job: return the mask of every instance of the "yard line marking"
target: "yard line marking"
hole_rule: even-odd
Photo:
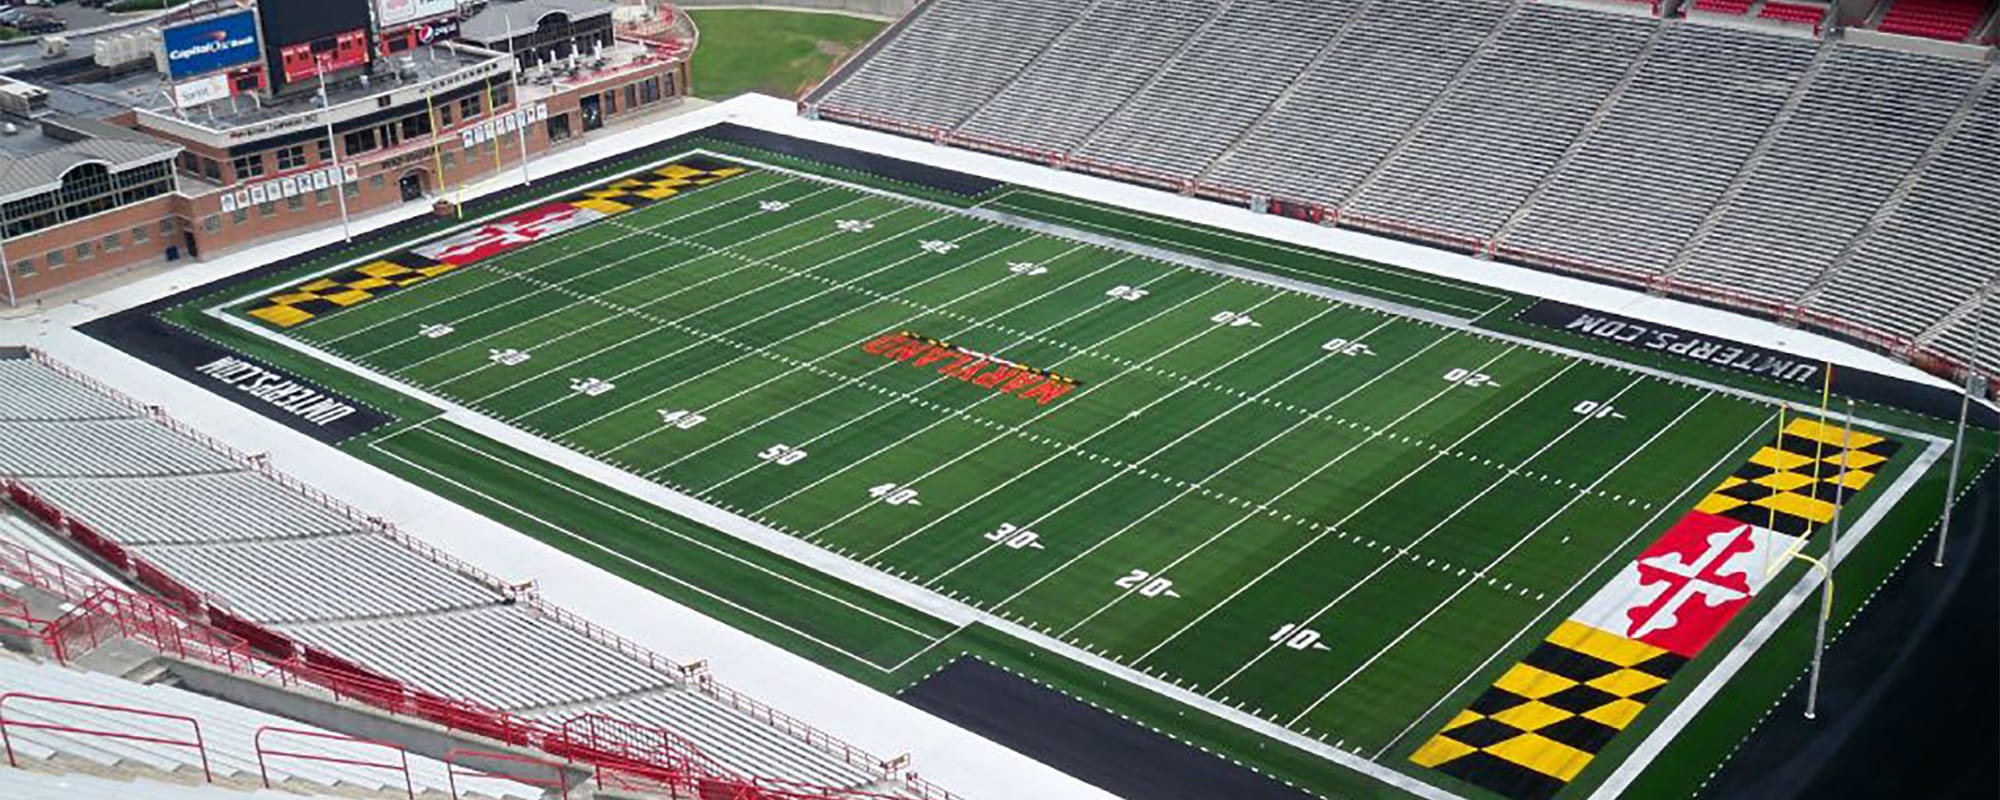
[[[1651,530],[1670,511],[1678,508],[1698,490],[1711,485],[1710,476],[1730,462],[1755,438],[1769,431],[1775,413],[1763,418],[1749,430],[1736,446],[1724,450],[1723,455],[1708,468],[1700,473],[1672,501],[1663,504],[1654,515],[1635,529],[1581,575],[1588,576],[1597,572],[1641,534]],[[1566,599],[1585,584],[1580,580],[1573,583],[1552,601],[1538,614],[1457,683],[1372,756],[1371,760],[1380,757],[1488,667],[1493,661],[1513,647],[1523,634],[1538,629],[1542,619],[1550,612],[1563,605]]]
[[[758,217],[754,215],[743,216],[681,236],[671,236],[616,223],[612,219],[600,220],[604,225],[667,238],[669,242],[612,261],[598,268],[553,285],[559,287],[570,282],[673,246],[688,246],[707,251],[595,293],[590,297],[600,297],[717,255],[734,256],[733,249],[836,211],[850,204],[844,204],[828,210],[735,242],[723,247],[706,247],[692,239]],[[577,299],[556,308],[462,343],[444,351],[404,365],[399,372],[413,369],[431,361],[490,340],[551,316],[567,312],[588,301]],[[461,324],[465,321],[538,295],[530,292],[482,309],[468,316],[450,320],[450,324]],[[365,357],[401,343],[396,342],[361,355]],[[798,198],[804,200],[827,190],[823,189]],[[518,274],[531,276],[533,269]],[[754,194],[739,199],[754,198]]]
[[[968,268],[1035,240],[1026,238],[1016,240],[955,267],[943,269],[917,282],[905,285],[893,292],[854,306],[841,313],[749,350],[727,361],[675,382],[555,434],[554,438],[562,438],[580,429],[755,356],[766,354],[775,347],[934,281]],[[794,365],[734,394],[699,408],[697,412],[705,414],[719,406],[797,372],[805,367],[836,355],[875,338],[880,334],[871,334],[827,351],[813,360]],[[1008,273],[995,280],[980,285],[946,302],[947,306],[1002,284],[1015,275]],[[599,457],[611,454],[644,440],[671,427],[663,425],[639,437],[629,439],[616,447],[601,453]],[[931,308],[923,306],[920,311],[891,324],[892,327],[910,322],[932,312]]]
[[[920,252],[884,265],[859,276],[824,288],[811,294],[719,331],[702,334],[694,341],[641,363],[612,374],[611,378],[619,378],[647,368],[777,314],[819,299],[866,279],[921,257],[925,254]],[[732,298],[663,324],[681,323],[686,328],[685,321],[734,300],[798,278],[810,276],[826,266],[888,243],[952,218],[942,216],[875,243],[840,254],[806,271],[787,275],[779,280],[736,295]],[[612,351],[656,331],[648,330],[570,361],[535,378],[548,377],[598,355]],[[564,395],[509,418],[509,422],[517,421],[576,397],[573,393]],[[994,227],[989,224],[958,237],[954,243],[986,232]],[[640,312],[641,319],[650,319],[649,315]],[[629,308],[620,313],[630,313]]]
[[[1440,520],[1410,543],[1399,547],[1383,542],[1383,550],[1390,555],[1368,573],[1342,591],[1311,615],[1297,624],[1301,627],[1309,626],[1339,603],[1370,582],[1411,550],[1421,544],[1478,500],[1503,483],[1517,471],[1517,466],[1490,484],[1477,495]],[[1563,368],[1461,439],[1461,443],[1496,420],[1504,417],[1518,406],[1582,362],[1570,359]],[[1271,644],[1216,685],[1211,691],[1218,689],[1234,680],[1284,643]],[[1361,507],[1366,508],[1443,457],[1442,453],[1433,456],[1423,464],[1406,474]],[[1551,439],[1521,464],[1530,463],[1590,420],[1587,416],[1575,423],[1561,434]],[[1351,519],[1359,509],[1342,520]]]
[[[1035,303],[1113,268],[1131,261],[1136,256],[1126,255],[1084,275],[1077,277],[973,323],[951,334],[955,337],[975,330],[991,320],[1000,318],[1024,307]],[[888,368],[894,364],[885,364],[851,377],[803,402],[792,405],[792,409],[803,408],[818,400],[835,392],[860,383],[867,378]],[[877,407],[811,439],[801,445],[810,444],[829,434],[844,428],[893,405],[893,401]],[[730,440],[784,417],[789,410],[732,432],[714,444]],[[1096,305],[1086,308],[1055,324],[1059,325],[1102,307],[1112,301],[1101,301]],[[759,463],[709,487],[710,491],[764,465]],[[685,460],[685,456],[680,459],[649,471],[648,478]],[[898,395],[898,399],[909,399],[915,392],[936,384],[932,383]],[[1143,285],[1148,285],[1175,273],[1163,273]],[[941,407],[940,413],[950,413],[949,407]]]
[[[1028,243],[1041,241],[1043,237],[1030,237],[1015,241],[958,266],[940,271],[929,277],[858,306],[840,315],[746,352],[742,355],[701,375],[732,365],[752,356],[765,355],[774,347],[839,319],[939,279],[956,274]],[[800,371],[812,371],[813,366],[876,338],[879,334],[870,334],[825,351],[810,360],[798,360],[783,370],[759,382],[699,408],[696,413],[707,415],[724,405]],[[894,328],[940,312],[966,299],[1003,285],[1019,275],[1009,272],[999,278],[980,285],[936,306],[918,304],[919,311],[887,326]],[[668,469],[747,430],[740,428],[722,438],[675,459],[655,470]],[[636,444],[672,427],[661,425],[642,436],[629,440],[600,455],[606,455]],[[1044,261],[1051,262],[1064,259],[1086,246],[1079,244]],[[803,406],[849,384],[843,383],[794,405]],[[650,399],[680,386],[693,379],[685,379],[649,395],[641,401]],[[890,365],[886,364],[855,378],[861,380]],[[597,420],[591,421],[557,434],[563,436]]]
[[[1381,497],[1386,491],[1375,496],[1334,523],[1330,524],[1311,522],[1305,523],[1317,533],[1303,545],[1207,610],[1134,659],[1132,663],[1137,664],[1152,656],[1160,649],[1203,621],[1294,558],[1330,533],[1336,534],[1339,540],[1345,540],[1346,534],[1338,530],[1339,526]],[[1365,437],[1284,489],[1261,505],[1267,506],[1281,499],[1317,477],[1363,447],[1386,434],[1396,426],[1452,391],[1459,385],[1454,383],[1447,386],[1389,422],[1374,429]],[[1318,413],[1323,413],[1374,382],[1393,373],[1435,347],[1459,334],[1460,330],[1453,330],[1413,353],[1391,368],[1379,374],[1368,382],[1321,408]],[[1484,428],[1484,423],[1453,443],[1442,448],[1432,447],[1433,451],[1441,455],[1452,452],[1454,448]],[[1197,547],[1197,551],[1257,514],[1255,510]],[[1516,349],[1511,347],[1497,354],[1477,369],[1484,369]],[[1194,553],[1190,552],[1170,564],[1170,568]],[[1311,420],[1319,415],[1315,414],[1301,421]]]
[[[421,304],[357,330],[323,341],[323,345],[331,345],[382,326],[408,317],[436,306],[463,298],[486,288],[504,283],[512,277],[481,285]],[[633,236],[629,234],[585,247],[573,253],[566,253],[539,266],[519,273],[525,275],[544,268],[556,266],[600,249],[624,242]],[[785,182],[753,191],[740,196],[727,198],[713,205],[704,206],[680,215],[661,220],[661,224],[676,222],[709,212],[726,208],[731,200],[747,198],[766,190],[795,183],[799,179],[790,179]],[[540,244],[558,241],[565,238],[559,235],[530,242],[504,255],[511,256],[525,253]],[[483,221],[446,232],[440,236],[472,229],[492,222]],[[332,316],[328,315],[309,320],[294,329],[300,331]],[[475,274],[468,270],[459,270],[449,274]],[[417,246],[421,241],[408,246]]]
[[[644,309],[707,284],[730,277],[757,266],[769,266],[787,274],[786,278],[738,291],[675,318],[682,320],[702,314],[781,282],[810,273],[848,255],[844,254],[820,262],[802,271],[791,271],[775,263],[777,259],[840,235],[836,232],[818,236],[764,257],[754,258],[731,253],[725,254],[743,262],[738,266],[635,305],[623,305],[604,300],[603,296],[623,287],[616,287],[589,294],[571,292],[553,284],[544,285],[542,289],[572,296],[573,301],[563,308],[569,310],[585,303],[611,308],[614,313],[583,326],[571,329],[536,346],[543,347],[629,315],[634,315],[650,321],[656,319]],[[586,355],[563,362],[526,370],[522,378],[498,390],[479,397],[474,402],[483,401],[501,393],[554,374],[578,362],[606,352],[610,347],[621,346],[653,332],[649,330],[628,337],[611,346],[597,348]],[[497,362],[487,361],[459,375],[432,383],[432,388],[439,388],[497,367]],[[858,199],[752,238],[771,234],[853,205]],[[892,210],[869,219],[880,220],[895,214],[899,210]],[[525,277],[528,282],[535,283],[540,279]]]
[[[1190,550],[1153,572],[1154,577],[1160,577],[1250,520],[1265,514],[1267,509],[1401,422],[1457,388],[1457,383],[1448,386],[1382,427],[1375,429],[1370,435],[1262,502],[1251,504],[1247,497],[1240,501],[1249,511]],[[1296,431],[1315,417],[1304,417],[1168,501],[1153,508],[1115,533],[1002,601],[1001,605],[1011,602],[1062,570],[1066,569],[1103,545],[1121,536],[1155,514],[1162,512],[1190,494],[1205,487],[1208,481]],[[1323,413],[1455,335],[1455,330],[1429,343],[1394,366],[1322,407]],[[1131,596],[1133,591],[1128,589],[1064,630],[1062,635],[1068,635]]]
[[[600,306],[607,306],[617,313],[604,320],[598,320],[597,324],[602,324],[602,322],[609,322],[614,318],[620,318],[620,316],[635,316],[641,320],[646,320],[646,322],[653,322],[658,326],[668,326],[668,328],[676,328],[676,330],[683,330],[692,334],[697,334],[704,337],[674,349],[664,354],[637,366],[633,366],[627,370],[623,370],[614,376],[625,376],[643,368],[656,364],[665,358],[671,358],[686,351],[699,346],[710,340],[737,328],[741,328],[766,317],[796,305],[805,300],[811,300],[837,290],[841,286],[829,286],[823,290],[819,290],[800,300],[795,300],[789,304],[785,304],[779,308],[775,308],[748,320],[727,328],[721,332],[710,332],[710,334],[704,334],[695,328],[686,324],[686,320],[692,320],[692,319],[722,307],[752,295],[772,287],[781,284],[809,276],[831,264],[835,264],[859,252],[867,252],[873,248],[877,248],[883,244],[888,244],[888,242],[895,242],[901,238],[919,230],[923,230],[947,219],[940,215],[940,218],[936,218],[909,230],[905,230],[878,242],[873,242],[865,246],[861,246],[855,250],[847,250],[829,258],[825,258],[816,264],[798,272],[788,272],[788,270],[781,270],[786,273],[783,278],[778,278],[778,280],[773,280],[767,284],[758,284],[758,286],[753,286],[740,291],[710,303],[690,312],[685,312],[679,316],[674,316],[674,318],[668,318],[641,309],[645,306],[649,306],[661,298],[655,298],[647,302],[643,302],[637,306],[623,306],[614,302],[608,302],[608,300],[596,300]],[[478,400],[487,400],[505,392],[510,392],[527,384],[531,384],[537,380],[544,380],[544,378],[552,378],[552,376],[560,376],[560,372],[578,364],[602,355],[632,343],[658,332],[660,332],[660,328],[646,328],[646,330],[641,330],[632,335],[612,343],[593,350],[575,358],[571,358],[565,362],[560,362],[560,364],[551,364],[546,368],[542,368],[542,370],[537,370],[531,374],[504,386],[486,394],[482,394]],[[776,264],[777,259],[794,253],[824,241],[835,236],[840,236],[837,231],[832,234],[825,234],[800,243],[770,255],[763,258],[759,258],[735,270],[730,270],[729,274],[734,274],[752,266],[760,266],[760,264]],[[507,422],[513,422],[534,413],[554,405],[563,400],[570,400],[574,394],[563,394],[565,395],[550,401],[520,413],[509,417]],[[878,216],[872,216],[871,220],[884,220],[902,212],[902,208],[894,208],[894,210],[889,210],[883,214],[878,214]],[[709,281],[704,279],[704,284]],[[680,292],[674,292],[674,294],[680,294]],[[861,277],[866,279],[866,276]],[[709,279],[714,281],[714,278]],[[860,281],[860,278],[855,279]],[[692,286],[687,287],[692,289]],[[486,369],[486,366],[481,367]]]
[[[1002,396],[998,394],[987,394],[950,415],[941,416],[926,425],[899,438],[895,441],[876,449],[867,455],[847,463],[834,471],[759,508],[753,513],[760,515],[772,508],[820,485],[833,478],[894,448],[987,402]],[[1117,339],[1193,302],[1229,284],[1227,281],[1219,281],[1206,289],[1155,313],[1101,340],[1099,344]],[[904,398],[931,387],[945,384],[950,378],[940,377],[887,402],[865,414],[854,418],[833,429],[838,430],[894,406]],[[872,498],[852,511],[807,533],[805,539],[811,541],[829,528],[875,505],[877,498]],[[1106,299],[1046,328],[1051,329],[1111,304],[1124,301],[1113,299]],[[1022,423],[1016,425],[1005,432],[1013,433],[1060,407],[1059,405],[1042,412]],[[1152,357],[1158,358],[1214,329],[1210,327],[1167,350]],[[1098,383],[1087,387],[1075,396],[1080,399],[1104,384]],[[1163,274],[1144,285],[1150,285],[1169,276],[1180,274],[1180,270],[1172,270]],[[1078,356],[1073,354],[1050,364],[1050,370]],[[953,459],[950,463],[957,463],[976,449]],[[917,481],[937,471],[933,470],[919,477]],[[834,431],[830,431],[815,437],[815,440]],[[1127,374],[1132,370],[1128,369],[1118,375]],[[987,442],[997,441],[998,437]]]
[[[1170,347],[1157,352],[1138,364],[1124,369],[1099,382],[1086,387],[1075,399],[1079,399],[1104,386],[1112,383],[1141,369],[1148,364],[1203,338],[1214,331],[1229,328],[1226,324],[1213,323]],[[1098,429],[1081,441],[1064,446],[1057,455],[1071,452],[1103,432],[1122,424],[1147,409],[1197,384],[1181,382],[1170,391],[1114,422]],[[903,486],[908,487],[942,471],[982,451],[1002,438],[996,437],[988,439],[977,446],[929,469],[912,479],[904,482]],[[1313,320],[1331,311],[1333,307],[1328,307],[1281,334],[1237,355],[1207,373],[1211,375],[1233,364]],[[891,447],[899,446],[907,440],[951,419],[951,417],[943,417],[921,429],[844,467],[841,471],[873,458]],[[854,509],[816,529],[808,537],[814,536],[876,505],[881,498],[872,498]],[[1022,430],[1058,410],[1062,406],[1054,406],[1039,412],[1028,419],[1009,427],[1002,435],[1010,435]],[[1280,291],[1274,293],[1250,306],[1245,312],[1253,311],[1292,293]],[[961,506],[923,526],[929,527],[945,517],[953,516],[966,506]],[[980,404],[1000,396],[991,395],[961,410],[960,414]],[[1070,359],[1066,358],[1056,363],[1063,363]]]
[[[1406,627],[1390,642],[1379,649],[1288,721],[1287,726],[1296,724],[1415,631],[1484,577],[1495,567],[1537,535],[1563,513],[1590,494],[1587,488],[1576,493],[1556,512],[1550,515],[1479,570],[1473,573],[1473,578],[1462,585],[1423,616]],[[1601,473],[1589,486],[1594,487],[1608,479],[1611,474],[1651,443],[1693,409],[1699,402],[1684,410],[1671,422],[1630,453],[1611,469]],[[1606,403],[1614,401],[1645,379],[1641,375],[1611,397]],[[1563,437],[1597,418],[1586,415],[1556,440]],[[1506,481],[1504,477],[1492,484],[1467,504],[1468,506]],[[1525,597],[1528,587],[1523,586],[1520,593]],[[1553,446],[1555,439],[1543,448]]]
[[[950,636],[933,639],[929,634],[773,570],[768,567],[717,547],[644,515],[637,514],[576,490],[559,481],[549,481],[509,460],[497,457],[441,431],[428,429],[428,420],[391,436],[421,428],[443,440],[489,461],[538,479],[556,488],[646,526],[670,535],[691,545],[711,552],[808,593],[814,594],[934,644]],[[514,504],[387,450],[377,441],[367,445],[379,453],[500,506],[633,566],[684,587],[868,665],[887,671],[891,670],[804,631],[668,573],[625,552],[608,546],[556,524]]]
[[[1106,486],[1138,469],[1153,458],[1179,444],[1240,409],[1255,402],[1265,394],[1289,382],[1293,379],[1317,367],[1336,354],[1323,351],[1318,356],[1303,366],[1277,381],[1268,384],[1254,395],[1243,399],[1222,413],[1211,416],[1201,424],[1189,430],[1134,462],[1124,464],[1120,470],[1082,492],[1067,499],[1055,508],[1038,516],[1029,522],[1019,525],[1023,529],[1033,529],[1075,503],[1080,501]],[[991,488],[947,514],[885,546],[869,556],[869,560],[873,560],[889,550],[918,535],[934,525],[964,509],[975,505],[991,495],[1053,462],[1062,455],[1074,451],[1109,427],[1098,431],[1031,468],[1017,473],[1006,481]],[[993,543],[985,546],[975,553],[926,581],[925,586],[931,586],[961,568],[990,552],[1002,543]],[[1234,466],[1243,459],[1239,458],[1200,481],[1187,484],[1177,499],[1200,489],[1208,479]],[[1362,341],[1395,321],[1391,317],[1358,337],[1354,337],[1354,341]],[[1067,567],[1066,563],[1036,579],[1036,584]],[[1019,592],[993,605],[995,609],[1001,608],[1009,601],[1018,596]],[[1334,306],[1315,316],[1314,320],[1340,306]],[[1269,344],[1290,333],[1284,334],[1265,343]],[[1109,538],[1117,538],[1124,528]],[[1160,506],[1156,506],[1154,510],[1173,503],[1169,502]],[[1129,415],[1118,422],[1133,418]],[[1260,444],[1252,453],[1262,449]],[[1193,384],[1181,384],[1183,388]],[[1151,517],[1150,511],[1144,516]]]

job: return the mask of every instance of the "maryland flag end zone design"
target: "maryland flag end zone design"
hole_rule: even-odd
[[[1570,783],[1617,734],[1631,724],[1662,687],[1724,629],[1768,583],[1774,561],[1784,559],[1814,525],[1830,522],[1837,506],[1867,486],[1900,445],[1882,437],[1802,419],[1794,421],[1636,557],[1535,648],[1411,755],[1412,761],[1517,800],[1547,800]]]
[[[351,306],[581,226],[741,174],[748,169],[702,158],[692,158],[589,189],[570,197],[475,226],[471,229],[347,270],[299,284],[269,296],[247,315],[280,328],[292,327],[339,308]]]

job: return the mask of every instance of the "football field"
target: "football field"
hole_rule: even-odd
[[[702,157],[672,185],[643,182],[527,213],[348,272],[366,285],[329,279],[237,305],[255,324],[846,557],[1347,752],[1409,770],[1406,755],[1593,591],[1774,437],[1779,407],[1750,397],[1386,309],[1390,303],[1469,320],[1500,299],[1457,285],[1399,279],[1367,301],[1208,271],[1150,253],[779,169]]]

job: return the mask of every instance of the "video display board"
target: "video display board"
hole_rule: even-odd
[[[255,13],[242,11],[162,29],[161,33],[169,77],[175,80],[222,70],[257,60],[260,56],[259,37]]]

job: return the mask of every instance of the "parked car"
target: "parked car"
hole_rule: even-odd
[[[48,12],[35,12],[22,17],[8,24],[26,34],[38,35],[58,32],[66,29],[67,23],[64,19]]]

